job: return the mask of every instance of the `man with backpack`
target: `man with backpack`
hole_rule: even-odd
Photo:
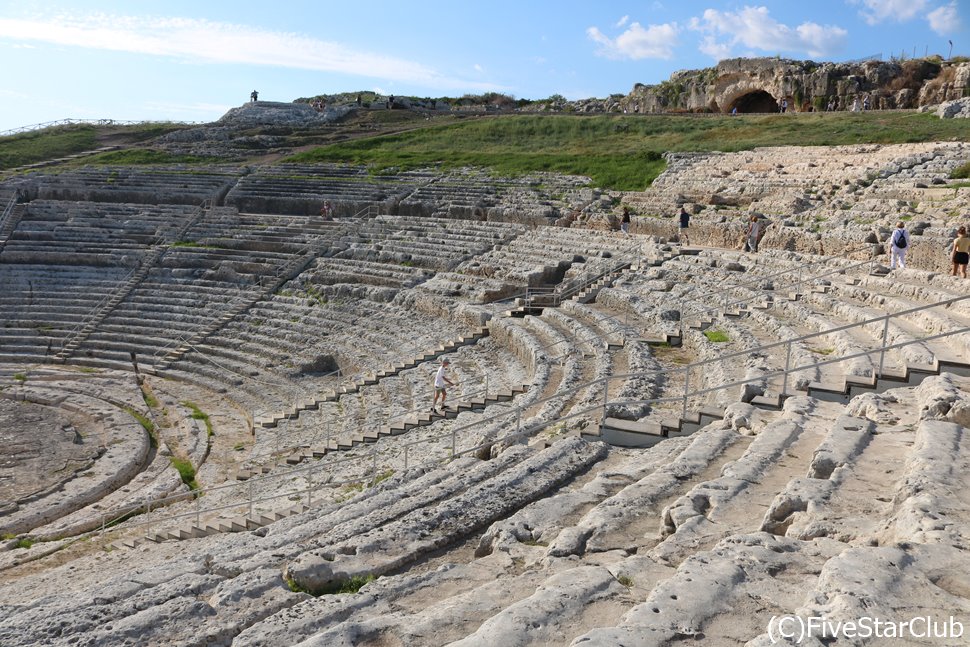
[[[905,223],[899,220],[890,238],[890,271],[895,270],[898,259],[900,269],[905,269],[905,255],[910,243],[909,233],[905,228]]]

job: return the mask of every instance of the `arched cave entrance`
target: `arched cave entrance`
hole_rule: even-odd
[[[735,107],[738,113],[763,113],[778,112],[779,107],[772,95],[765,91],[761,90],[745,94],[737,98],[729,108],[729,112]]]

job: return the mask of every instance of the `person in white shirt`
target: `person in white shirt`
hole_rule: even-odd
[[[897,224],[897,229],[892,232],[890,239],[890,270],[895,270],[898,261],[900,269],[905,269],[905,260],[906,252],[910,244],[910,238],[908,232],[905,228],[904,222],[900,221]]]
[[[446,384],[453,386],[456,384],[446,377],[446,371],[450,363],[448,359],[443,359],[441,365],[437,371],[434,380],[434,396],[431,410],[436,411],[439,394],[441,399],[441,408],[443,412],[445,407],[446,391]]]

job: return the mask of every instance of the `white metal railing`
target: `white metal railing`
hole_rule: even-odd
[[[882,373],[886,352],[970,332],[970,326],[892,344],[887,343],[889,320],[936,308],[946,308],[970,298],[966,295],[919,306],[869,319],[696,362],[677,368],[607,376],[578,385],[522,406],[510,406],[508,411],[467,424],[436,436],[402,444],[404,468],[413,467],[409,460],[412,449],[426,443],[450,443],[449,459],[471,453],[498,443],[508,442],[582,416],[606,419],[610,407],[634,404],[647,405],[679,403],[682,417],[686,416],[691,399],[775,377],[782,377],[784,382],[778,398],[788,397],[787,387],[789,375],[841,363],[865,356],[879,357],[879,370],[874,379]],[[324,483],[329,487],[376,478],[380,469],[392,469],[402,447],[399,443],[389,449],[384,463],[378,462],[378,444],[374,442],[370,457],[344,457],[331,460],[324,459],[310,464],[252,479],[241,484],[230,484],[194,491],[196,509],[191,513],[180,513],[152,519],[151,510],[185,498],[186,493],[155,499],[146,499],[142,504],[102,513],[102,529],[138,511],[147,511],[147,518],[132,525],[151,528],[151,524],[195,516],[198,521],[202,514],[248,506],[251,516],[255,505],[284,497],[307,495],[308,503]],[[879,347],[840,357],[797,366],[790,366],[792,345],[838,332],[883,323],[884,333]],[[755,377],[707,387],[690,389],[690,376],[703,374],[706,367],[716,363],[737,362],[740,358],[780,347],[786,347],[786,364],[784,368],[762,373]],[[683,393],[664,397],[636,400],[609,400],[610,382],[684,373]],[[603,391],[602,403],[546,421],[523,420],[524,412],[554,399],[560,399],[600,385]],[[475,429],[508,427],[514,423],[515,431],[463,448],[458,447],[459,434]],[[270,496],[255,497],[256,482],[291,481],[298,476],[306,476],[307,488],[294,490],[281,487]],[[245,490],[244,499],[227,504],[202,509],[202,495],[229,490]],[[334,480],[333,475],[338,467],[354,461],[368,463],[358,475],[342,480]],[[318,476],[328,470],[331,478],[323,479]],[[441,460],[432,458],[421,464],[431,464]]]
[[[18,202],[19,195],[16,191],[11,197],[0,215],[0,231],[1,231],[12,213]]]

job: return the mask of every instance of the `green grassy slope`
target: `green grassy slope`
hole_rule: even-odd
[[[285,161],[362,163],[374,169],[473,166],[486,168],[498,175],[517,175],[544,170],[589,176],[596,186],[621,190],[643,190],[665,167],[660,155],[670,151],[735,151],[774,145],[830,145],[970,140],[970,130],[964,120],[942,120],[932,115],[907,111],[891,112],[748,115],[634,115],[504,114],[494,115],[444,114],[429,120],[422,113],[403,111],[364,111],[326,129],[326,133],[287,128],[284,149],[302,148],[324,141],[339,141],[291,156]],[[207,163],[207,158],[173,155],[144,148],[154,137],[182,126],[162,124],[123,127],[68,126],[0,138],[0,170],[97,148],[108,143],[123,145],[127,150],[86,157],[79,164],[122,164]],[[252,151],[253,157],[265,154],[266,150]],[[258,128],[246,135],[260,134]]]
[[[440,164],[448,168],[465,165],[486,167],[501,175],[549,170],[590,176],[596,186],[625,190],[645,189],[664,167],[658,156],[666,151],[738,151],[758,147],[784,145],[815,145],[824,146],[865,143],[896,143],[957,140],[970,141],[970,129],[960,120],[942,120],[929,114],[909,112],[870,112],[866,113],[830,113],[722,116],[626,115],[577,116],[563,115],[515,115],[481,118],[443,126],[432,125],[400,134],[362,139],[313,149],[287,159],[296,162],[350,162],[370,165],[376,169],[392,167],[411,168]]]

